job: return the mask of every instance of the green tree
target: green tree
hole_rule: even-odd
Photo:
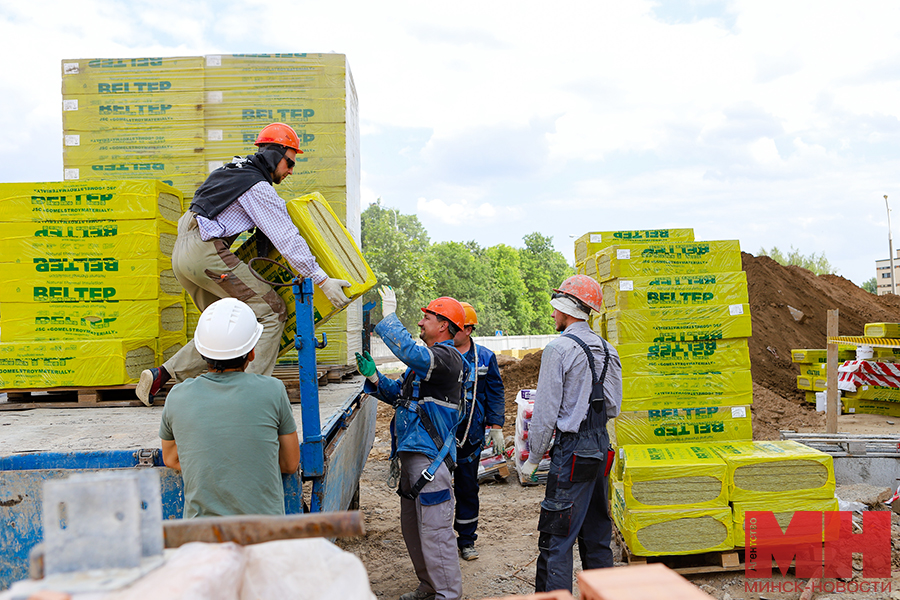
[[[434,297],[434,284],[428,264],[429,238],[427,232],[415,215],[405,215],[394,209],[382,206],[380,197],[376,202],[368,206],[361,216],[361,232],[362,252],[377,278],[379,285],[388,285],[394,288],[398,297],[397,315],[410,331],[416,331],[415,325],[421,318],[420,308]],[[381,319],[380,301],[371,315],[374,323]],[[365,302],[379,297],[374,289],[365,295]]]
[[[520,270],[526,290],[526,299],[531,309],[531,319],[526,328],[528,334],[545,334],[556,332],[550,316],[551,310],[549,304],[551,289],[561,284],[563,280],[574,272],[561,253],[554,249],[551,237],[535,232],[522,237],[526,247],[519,250]]]
[[[768,251],[761,247],[758,254],[761,256],[768,256],[777,262],[782,265],[795,265],[809,270],[817,275],[838,273],[836,269],[832,266],[825,256],[824,252],[817,254],[812,252],[809,256],[804,255],[797,249],[792,246],[787,254],[775,247]]]
[[[875,277],[873,277],[862,284],[862,289],[870,293],[875,294],[877,293],[877,281]]]
[[[491,285],[498,296],[498,320],[502,326],[498,327],[507,335],[522,335],[530,333],[529,328],[534,318],[533,309],[527,298],[527,290],[521,274],[520,267],[519,253],[516,249],[504,244],[499,244],[486,250],[485,255],[489,262],[491,269]]]

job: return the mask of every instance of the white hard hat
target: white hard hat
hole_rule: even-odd
[[[264,330],[262,324],[258,323],[254,312],[246,303],[233,298],[225,298],[215,302],[206,308],[201,315],[194,334],[194,343],[197,350],[203,357],[215,360],[226,360],[245,356],[254,348]]]

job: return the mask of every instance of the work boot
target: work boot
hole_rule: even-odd
[[[467,561],[471,561],[479,558],[479,554],[473,545],[467,545],[460,548],[460,554],[463,559]]]
[[[162,367],[143,370],[141,373],[140,378],[135,390],[137,396],[145,406],[151,406],[153,401],[154,395],[158,393],[164,383],[169,380],[168,374]]]
[[[436,594],[432,592],[433,593],[427,593],[418,589],[407,593],[400,596],[399,600],[434,600]]]

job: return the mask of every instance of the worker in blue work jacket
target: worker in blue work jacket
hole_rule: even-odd
[[[477,559],[479,555],[475,547],[479,510],[479,494],[478,473],[482,448],[493,445],[497,452],[504,452],[505,446],[502,429],[505,419],[504,387],[495,353],[483,346],[477,345],[471,337],[478,322],[476,310],[468,302],[461,302],[465,312],[465,327],[454,337],[454,343],[469,365],[469,375],[466,385],[466,415],[457,430],[458,449],[457,468],[454,477],[456,509],[454,528],[458,534],[457,543],[461,557],[468,561]]]
[[[613,566],[611,543],[612,526],[607,507],[608,475],[613,457],[608,453],[607,420],[617,416],[621,407],[622,395],[621,362],[615,349],[586,324],[591,310],[600,311],[602,304],[602,292],[599,284],[588,275],[574,275],[564,281],[550,298],[556,330],[563,334],[550,342],[543,350],[532,418],[529,428],[530,453],[521,473],[534,481],[540,461],[555,433],[555,440],[550,455],[550,466],[538,524],[538,556],[535,583],[536,592],[564,589],[571,591],[573,582],[573,548],[577,538],[582,565],[585,570]]]
[[[402,595],[399,600],[459,599],[462,595],[461,573],[452,524],[455,505],[450,475],[455,468],[456,452],[455,432],[464,415],[464,383],[468,376],[465,360],[453,344],[454,335],[464,327],[465,313],[459,302],[449,297],[438,298],[422,309],[424,316],[418,324],[425,346],[418,345],[396,315],[396,298],[392,288],[381,288],[383,317],[374,329],[394,355],[409,367],[399,382],[379,374],[369,353],[356,355],[359,372],[368,378],[364,390],[396,408],[391,424],[392,440],[392,474],[399,461],[399,480],[398,493],[401,497],[401,530],[419,582],[417,589]]]

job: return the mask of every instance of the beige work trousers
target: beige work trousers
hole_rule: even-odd
[[[193,300],[194,304],[202,311],[219,299],[230,297],[243,301],[252,308],[264,330],[255,348],[255,360],[247,367],[247,372],[270,376],[277,358],[286,317],[285,303],[273,288],[255,277],[248,266],[232,253],[226,240],[218,239],[202,241],[194,212],[188,211],[179,220],[177,237],[173,251],[172,262],[175,276]],[[207,365],[190,338],[185,346],[164,363],[163,367],[177,382],[194,377],[207,370]]]

